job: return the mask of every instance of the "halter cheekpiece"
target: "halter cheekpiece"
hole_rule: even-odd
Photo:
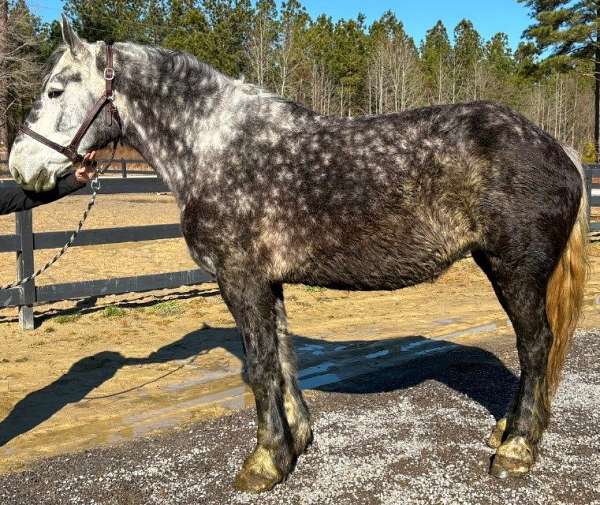
[[[113,64],[113,48],[111,43],[106,43],[106,66],[103,72],[103,76],[105,81],[105,90],[103,94],[96,102],[93,107],[87,114],[82,124],[71,141],[67,146],[63,146],[54,142],[24,125],[19,126],[19,132],[28,135],[37,141],[58,152],[66,157],[74,163],[82,162],[84,157],[77,152],[82,139],[85,135],[102,110],[106,107],[108,123],[111,127],[113,118],[118,124],[121,130],[122,124],[118,111],[114,103],[114,99],[113,82],[115,75]],[[115,149],[119,139],[114,141],[114,147]]]

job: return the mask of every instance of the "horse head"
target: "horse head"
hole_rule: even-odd
[[[34,104],[25,123],[26,127],[49,141],[64,146],[69,144],[100,96],[105,92],[105,77],[100,61],[104,58],[106,45],[102,42],[91,44],[80,38],[63,16],[62,25],[62,34],[64,43],[55,52],[51,61],[52,67],[43,82],[41,95]],[[65,174],[72,168],[73,160],[30,136],[20,132],[13,143],[9,159],[9,169],[16,181],[26,189],[36,191],[48,191],[55,186],[57,178]],[[101,148],[118,139],[120,135],[120,126],[116,121],[106,122],[101,115],[97,120],[93,121],[77,147],[77,154],[83,154],[88,151]]]

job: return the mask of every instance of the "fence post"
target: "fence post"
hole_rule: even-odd
[[[126,161],[127,160],[123,159],[121,161],[121,166],[122,176],[123,178],[127,178],[127,168]]]
[[[592,193],[593,185],[592,169],[597,167],[600,165],[585,165],[585,175],[587,198],[587,218],[589,224],[591,221]]]
[[[16,233],[19,242],[16,261],[17,271],[17,280],[21,280],[33,273],[34,269],[33,233],[32,228],[32,212],[30,210],[16,213]],[[19,306],[19,322],[21,329],[26,330],[34,329],[35,323],[34,318],[33,307],[35,300],[35,283],[33,279],[21,286],[23,297],[24,305]]]

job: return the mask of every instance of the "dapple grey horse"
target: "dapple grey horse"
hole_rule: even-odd
[[[79,153],[103,147],[119,138],[137,150],[171,187],[181,211],[182,230],[194,260],[216,275],[223,298],[240,329],[245,350],[248,379],[255,397],[258,422],[256,446],[234,481],[240,490],[266,491],[286,478],[313,438],[307,406],[299,389],[286,324],[283,283],[298,283],[350,290],[393,290],[433,280],[468,252],[487,275],[516,332],[521,371],[520,384],[513,405],[495,428],[489,443],[497,448],[490,470],[497,476],[524,475],[533,464],[550,412],[550,405],[582,303],[586,258],[586,213],[581,164],[575,155],[530,121],[501,105],[483,102],[429,107],[383,116],[348,118],[323,117],[302,106],[225,76],[187,54],[129,43],[114,44],[114,101],[123,125],[98,118],[83,138]],[[104,43],[87,44],[63,21],[64,45],[56,54],[42,93],[28,117],[26,126],[58,143],[68,142],[105,86],[106,48]],[[16,138],[10,156],[10,171],[24,187],[40,191],[53,187],[57,178],[71,169],[72,162],[23,133]]]

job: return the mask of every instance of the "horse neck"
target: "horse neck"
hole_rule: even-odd
[[[278,133],[284,130],[285,126],[294,127],[296,114],[292,112],[281,112],[287,104],[253,87],[228,78],[206,66],[192,60],[154,62],[150,52],[140,74],[125,81],[129,87],[117,91],[125,111],[124,142],[138,150],[146,160],[165,181],[181,203],[189,199],[191,192],[198,191],[217,176],[214,160],[228,148],[245,122],[263,117],[265,122],[272,121],[273,125],[269,130],[274,142]],[[298,121],[305,122],[310,113],[306,112],[298,116]],[[169,67],[169,73],[164,73],[165,66]],[[282,122],[282,115],[287,119]]]
[[[117,90],[118,106],[122,112],[124,127],[123,142],[139,151],[145,159],[165,181],[176,195],[188,183],[193,170],[198,167],[198,153],[195,146],[197,137],[202,137],[209,124],[215,124],[218,131],[218,115],[224,115],[228,112],[222,107],[214,107],[223,101],[225,91],[228,86],[226,78],[216,73],[203,76],[193,75],[190,69],[183,71],[166,73],[161,69],[160,61],[154,61],[150,58],[144,62],[142,74],[121,80]]]

